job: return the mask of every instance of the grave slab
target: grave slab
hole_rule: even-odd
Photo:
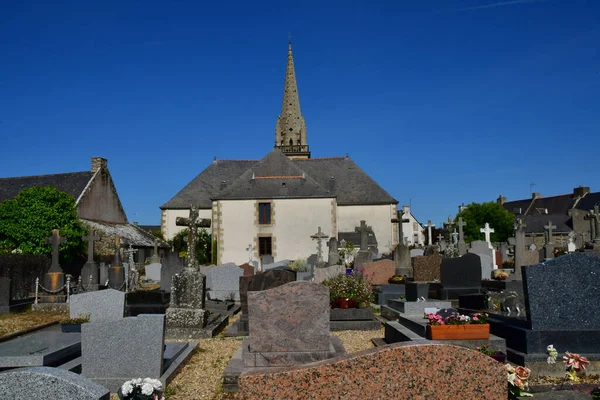
[[[82,293],[70,296],[70,317],[73,318],[83,314],[90,314],[90,322],[101,322],[122,319],[125,314],[125,293],[112,289]]]
[[[48,332],[41,331],[22,336],[6,342],[0,343],[0,368],[30,367],[37,366],[54,366],[73,358],[78,357],[81,353],[81,337],[79,333]]]

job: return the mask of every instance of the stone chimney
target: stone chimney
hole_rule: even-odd
[[[404,205],[403,207],[402,205],[402,210],[404,214],[410,214],[410,206]]]
[[[573,193],[574,197],[580,198],[590,193],[590,187],[584,187],[580,185],[579,187],[573,189]]]
[[[541,198],[541,194],[538,192],[533,192],[531,198],[533,199],[537,199]]]
[[[506,204],[507,198],[501,195],[500,194],[496,201],[498,204],[503,205],[505,202]]]
[[[336,182],[335,177],[332,176],[329,181],[329,192],[331,193],[335,192],[336,184]]]
[[[91,160],[91,172],[94,173],[98,170],[101,169],[106,169],[107,167],[107,159],[99,157],[92,157]]]

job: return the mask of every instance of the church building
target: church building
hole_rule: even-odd
[[[233,262],[239,264],[270,254],[276,260],[306,258],[316,252],[317,243],[310,237],[317,233],[319,226],[325,235],[340,239],[360,225],[362,219],[373,229],[372,239],[378,244],[378,254],[387,252],[398,243],[398,226],[390,221],[396,216],[398,202],[369,176],[348,156],[320,158],[311,158],[305,120],[301,112],[291,42],[288,50],[282,109],[276,123],[274,148],[259,160],[215,160],[171,199],[161,206],[161,229],[165,239],[171,239],[184,227],[176,225],[176,217],[187,217],[192,204],[198,206],[201,218],[208,218],[212,220],[211,230],[217,249],[217,263]],[[327,248],[323,250],[326,258]]]

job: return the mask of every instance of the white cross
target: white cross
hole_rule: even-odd
[[[253,253],[255,249],[255,247],[250,244],[246,250],[248,251],[249,259],[249,263],[251,263],[253,259]]]
[[[489,244],[491,244],[490,234],[493,233],[495,233],[495,230],[491,228],[490,229],[489,223],[486,222],[484,228],[480,228],[480,232],[485,234],[485,241]]]
[[[428,226],[428,245],[432,245],[433,244],[432,235],[432,227],[435,227],[435,225],[431,223],[431,220],[429,220],[428,223],[427,228]]]

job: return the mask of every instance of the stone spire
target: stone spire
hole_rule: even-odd
[[[291,158],[310,158],[310,154],[306,134],[306,127],[304,117],[301,112],[292,51],[292,44],[290,40],[288,48],[287,64],[281,113],[277,120],[276,129],[275,147]]]

